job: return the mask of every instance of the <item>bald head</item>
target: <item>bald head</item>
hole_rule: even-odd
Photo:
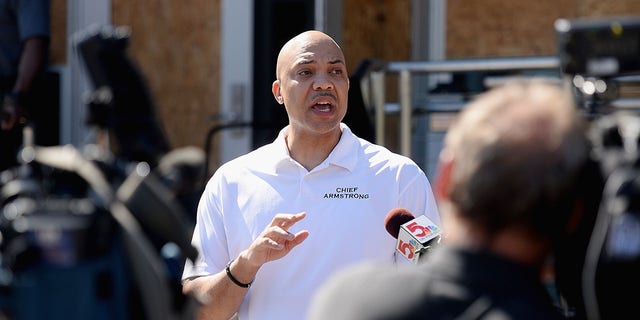
[[[344,56],[342,51],[338,44],[328,35],[322,32],[314,30],[303,32],[294,37],[284,44],[279,53],[276,68],[276,79],[282,79],[283,73],[286,69],[290,67],[292,63],[295,63],[296,56],[309,52],[314,52],[314,47],[319,46],[336,51],[336,55],[344,62]]]
[[[283,46],[278,56],[276,71],[276,79],[272,84],[272,92],[276,101],[286,109],[291,127],[290,131],[304,132],[306,136],[314,136],[314,141],[317,136],[330,138],[330,144],[338,141],[341,131],[340,124],[346,113],[348,101],[349,79],[343,52],[333,39],[324,33],[317,31],[308,31],[295,36]],[[293,140],[290,134],[289,141]]]

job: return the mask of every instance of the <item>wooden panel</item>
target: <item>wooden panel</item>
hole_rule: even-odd
[[[51,31],[50,52],[50,64],[62,65],[66,63],[66,44],[67,46],[66,29],[67,13],[66,0],[51,0],[50,5],[50,25]]]
[[[149,0],[113,0],[113,25],[129,26],[131,30],[130,54],[139,66],[146,78],[157,107],[159,116],[167,133],[172,148],[192,145],[203,147],[206,133],[212,123],[211,116],[219,111],[219,99],[220,17],[220,0],[165,1]],[[215,163],[216,159],[210,159]]]
[[[408,60],[411,54],[410,9],[410,0],[344,0],[343,7],[343,47],[350,70],[354,70],[363,59]]]
[[[577,0],[547,0],[533,1],[491,0],[478,1],[450,0],[447,3],[447,47],[446,54],[447,58],[498,57],[544,55],[551,55],[556,54],[554,21],[561,17],[572,17],[576,15]]]
[[[634,0],[581,0],[578,9],[578,16],[587,17],[619,16],[624,15],[640,15],[640,1]]]
[[[640,15],[640,1],[628,0],[547,0],[534,1],[488,0],[481,1],[449,0],[447,4],[447,49],[446,53],[448,58],[494,57],[548,55],[556,54],[555,32],[553,28],[554,21],[559,18],[598,17],[617,15]]]

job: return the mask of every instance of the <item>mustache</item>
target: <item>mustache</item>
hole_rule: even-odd
[[[335,100],[337,100],[337,98],[333,93],[329,92],[320,92],[315,94],[311,97],[313,101],[321,97],[330,97],[334,99]]]

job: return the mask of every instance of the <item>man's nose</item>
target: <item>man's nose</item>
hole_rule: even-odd
[[[314,82],[314,90],[329,90],[333,89],[333,84],[328,77],[329,76],[323,75],[319,75]]]

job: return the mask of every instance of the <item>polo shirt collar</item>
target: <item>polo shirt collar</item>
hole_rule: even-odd
[[[353,152],[353,150],[358,150],[359,141],[358,137],[353,134],[349,127],[345,124],[341,122],[340,127],[342,132],[340,140],[328,157],[319,167],[329,165],[333,165],[342,167],[350,171],[354,170],[357,163],[358,153]],[[271,146],[274,161],[273,164],[273,168],[276,172],[288,164],[295,162],[290,156],[288,148],[285,139],[289,126],[286,126],[281,130]]]
[[[360,142],[357,136],[355,136],[347,125],[341,122],[342,135],[336,147],[334,148],[325,162],[330,163],[328,164],[339,166],[351,171],[355,169],[359,155],[359,153],[353,151],[359,150],[359,146]]]

